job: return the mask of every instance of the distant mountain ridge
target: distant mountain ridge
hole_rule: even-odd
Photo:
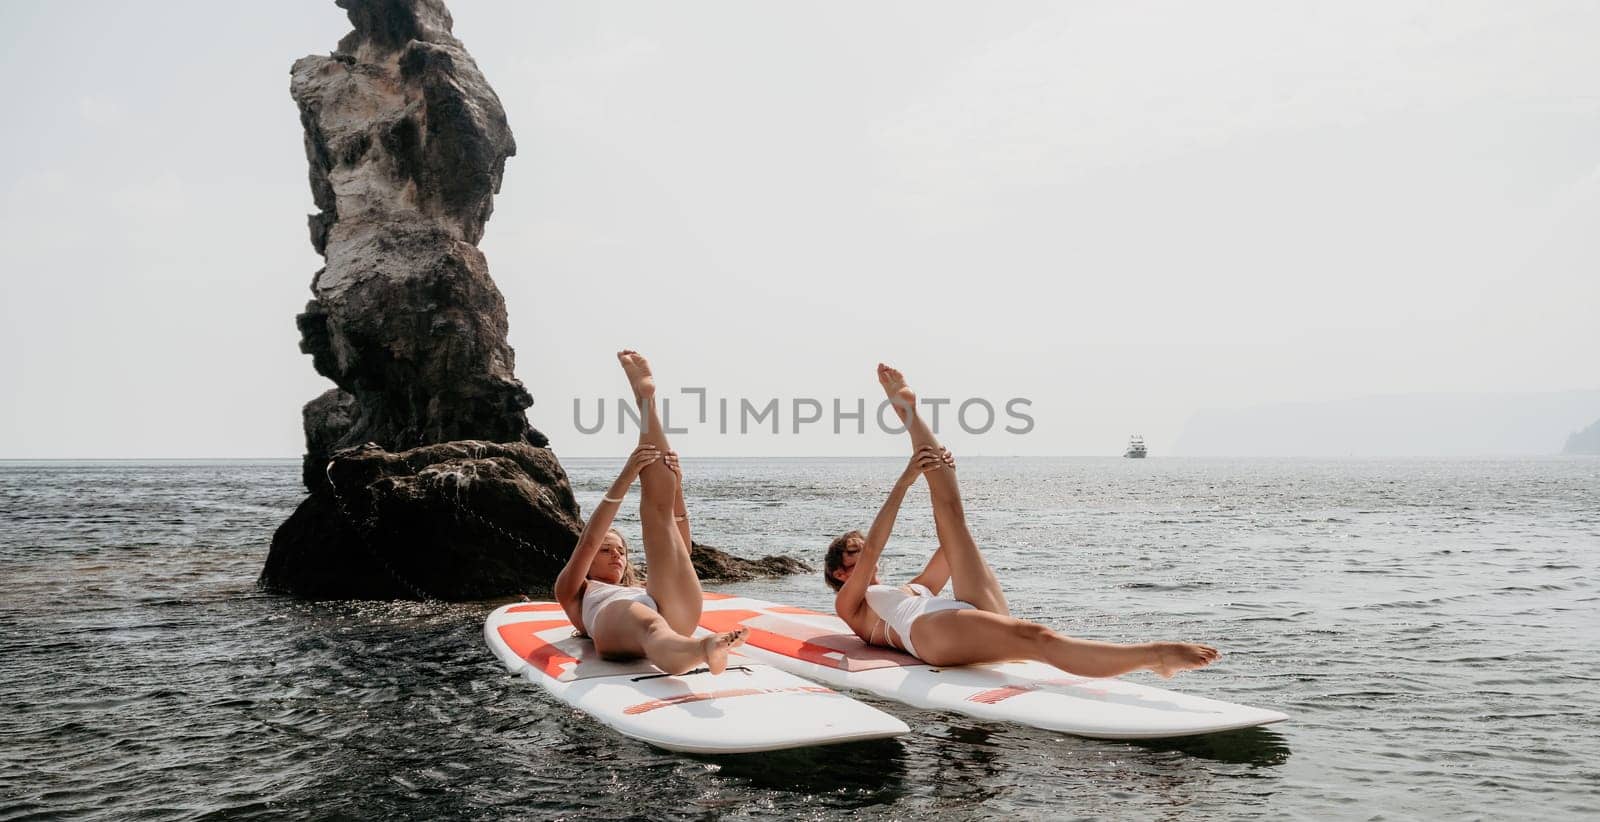
[[[1584,429],[1569,436],[1562,453],[1569,455],[1600,455],[1600,420],[1597,420]]]
[[[1175,454],[1189,456],[1457,456],[1532,455],[1560,453],[1566,437],[1566,453],[1600,453],[1600,421],[1576,434],[1571,433],[1600,417],[1600,389],[1528,393],[1442,393],[1382,395],[1323,402],[1273,404],[1234,409],[1210,409],[1197,412],[1188,420],[1173,449]],[[1574,444],[1596,450],[1573,452]]]

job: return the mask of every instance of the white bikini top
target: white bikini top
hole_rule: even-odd
[[[869,645],[877,644],[876,639],[881,625],[884,633],[884,645],[901,650],[906,650],[901,644],[895,641],[895,635],[890,631],[887,619],[879,614],[878,619],[870,629],[867,641]],[[911,589],[912,593],[908,593],[902,588],[894,586],[880,585],[869,586],[869,591],[877,589],[887,592],[891,590],[903,598],[910,598],[914,596],[925,597],[935,597],[930,589],[919,583],[911,583],[907,586]],[[876,608],[871,610],[877,615]]]

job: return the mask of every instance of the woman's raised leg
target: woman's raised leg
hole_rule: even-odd
[[[1084,677],[1110,677],[1148,668],[1166,678],[1178,672],[1211,664],[1221,655],[1214,647],[1192,643],[1164,642],[1125,644],[1085,640],[1059,634],[1042,625],[980,610],[938,611],[916,620],[912,626],[912,643],[922,660],[932,665],[952,666],[1014,660],[1037,660]]]
[[[1009,616],[1009,607],[1000,584],[985,561],[968,528],[954,469],[943,468],[926,472],[939,541],[950,567],[953,596],[983,611]],[[925,446],[940,450],[937,438],[917,411],[917,397],[898,370],[880,363],[878,367],[879,381],[903,422],[911,439],[913,452]]]
[[[662,460],[645,466],[640,475],[641,492],[640,511],[641,527],[648,570],[646,589],[656,601],[662,616],[673,631],[690,636],[698,624],[703,604],[702,590],[690,558],[690,547],[684,543],[673,519],[677,492],[677,477]],[[641,417],[640,443],[652,443],[664,456],[669,448],[656,403],[656,387],[648,362],[636,352],[626,349],[617,356],[630,382]]]
[[[747,630],[743,628],[703,638],[685,636],[673,631],[662,616],[641,603],[628,601],[624,606],[613,603],[596,615],[597,625],[589,627],[597,649],[604,657],[644,657],[667,674],[681,674],[704,664],[716,675],[726,668],[729,650],[743,643]]]
[[[697,624],[703,600],[701,589],[690,559],[690,546],[684,543],[672,517],[678,489],[676,474],[661,460],[646,466],[640,475],[641,495],[641,521],[649,572],[646,587],[674,629],[691,634]],[[664,456],[670,449],[656,401],[656,385],[648,362],[637,351],[625,350],[617,354],[635,396],[641,419],[639,442],[653,444]],[[693,613],[680,620],[669,613],[680,610]]]

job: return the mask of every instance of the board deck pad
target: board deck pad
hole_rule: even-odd
[[[737,653],[730,655],[730,669],[717,676],[704,672],[670,677],[644,660],[613,661],[601,658],[588,638],[575,636],[572,624],[557,602],[532,602],[501,606],[487,617],[484,629],[486,643],[508,669],[625,735],[671,750],[711,754],[756,752],[891,737],[909,731],[902,721],[829,688]]]
[[[1265,725],[1288,719],[1284,713],[1195,696],[1117,678],[1082,678],[1040,662],[1011,662],[937,669],[903,652],[865,644],[838,616],[742,597],[721,596],[708,600],[700,622],[703,628],[721,632],[743,625],[751,630],[742,653],[792,673],[838,688],[860,690],[922,708],[946,710],[990,720],[1008,721],[1087,737],[1115,739],[1160,738],[1202,734]]]

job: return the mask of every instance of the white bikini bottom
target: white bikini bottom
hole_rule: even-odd
[[[581,607],[585,631],[592,637],[599,613],[607,606],[619,601],[639,602],[654,610],[659,611],[657,603],[642,587],[635,587],[615,585],[596,580],[588,580]]]
[[[869,606],[902,640],[906,653],[917,656],[911,641],[911,626],[919,618],[927,614],[941,611],[974,609],[973,604],[943,596],[934,596],[930,590],[922,585],[913,583],[908,587],[916,593],[908,593],[905,588],[883,585],[872,585],[867,589],[866,598]]]

